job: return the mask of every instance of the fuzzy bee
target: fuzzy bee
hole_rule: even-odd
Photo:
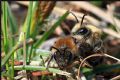
[[[86,15],[84,15],[81,22],[81,26],[80,23],[78,23],[79,29],[78,28],[75,32],[74,28],[72,31],[74,34],[69,35],[71,36],[62,37],[57,40],[56,41],[52,47],[51,48],[52,54],[48,62],[47,67],[49,66],[51,60],[54,58],[54,59],[58,65],[59,68],[61,69],[65,69],[70,65],[77,60],[81,59],[79,58],[84,58],[90,55],[95,53],[99,53],[100,49],[101,51],[102,42],[100,38],[100,35],[101,31],[95,27],[90,25],[82,26],[83,20]],[[91,58],[93,59],[88,59],[88,63],[93,66],[94,66],[98,64],[102,61],[102,58]]]

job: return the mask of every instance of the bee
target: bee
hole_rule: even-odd
[[[54,58],[54,59],[58,65],[58,66],[60,69],[64,69],[68,67],[70,65],[77,60],[80,60],[80,58],[84,58],[99,51],[101,49],[102,43],[101,39],[99,37],[100,33],[99,29],[98,32],[96,27],[96,30],[92,30],[95,29],[94,26],[89,25],[83,26],[82,26],[83,20],[86,15],[86,13],[82,18],[81,25],[79,22],[78,25],[81,26],[83,27],[81,27],[78,29],[76,30],[78,31],[72,32],[74,33],[68,36],[59,38],[54,44],[51,48],[52,55],[51,56],[48,62],[47,66],[48,68],[48,64],[49,66],[51,60]],[[88,61],[89,64],[94,66],[95,65],[101,61],[102,60],[101,58],[99,59],[93,58],[89,60]]]

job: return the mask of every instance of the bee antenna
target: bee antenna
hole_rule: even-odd
[[[75,14],[73,12],[69,11],[69,13],[71,13],[75,18],[77,22],[78,24],[79,22],[79,21]]]
[[[87,14],[84,14],[82,18],[80,26],[82,26],[83,21],[85,17]]]
[[[51,61],[54,57],[54,55],[53,53],[48,61],[46,69],[48,70],[49,66],[49,65]]]

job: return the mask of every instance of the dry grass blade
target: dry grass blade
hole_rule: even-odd
[[[103,28],[103,32],[105,32],[105,33],[117,38],[120,38],[120,34],[111,29],[105,28]]]
[[[29,1],[16,1],[16,2],[25,6],[28,6],[29,5]]]
[[[96,26],[99,26],[100,24],[98,20],[90,16],[86,16],[85,20],[87,20],[92,24]],[[53,11],[53,13],[61,15],[67,11],[66,9],[60,8],[59,7],[55,7]],[[73,13],[77,16],[78,20],[80,20],[81,22],[81,18],[82,18],[84,14],[83,13],[79,13],[74,11],[71,12]],[[76,21],[74,17],[72,16],[74,15],[69,14],[71,15],[68,15],[67,19],[71,19]]]
[[[56,2],[54,1],[39,1],[38,4],[37,10],[35,11],[32,22],[32,26],[30,31],[32,32],[36,23],[36,21],[39,21],[40,19],[41,23],[44,22],[44,21],[50,14],[54,7]]]
[[[24,67],[25,66],[27,62],[27,60],[26,57],[27,59],[26,55],[27,57],[26,53],[27,55],[26,50],[26,37],[24,32],[23,34],[24,38],[23,45],[23,60],[24,58],[23,63]],[[25,73],[24,77],[27,79],[27,74],[26,70],[23,70]]]
[[[120,63],[120,59],[114,57],[107,54],[104,54],[104,56],[108,57],[117,61],[119,62],[117,63]]]
[[[120,29],[119,25],[120,23],[117,23],[115,17],[113,16],[112,5],[107,5],[108,13],[111,17],[111,19],[112,19],[115,26],[117,32],[120,33]]]
[[[96,19],[90,16],[86,16],[85,20],[86,18],[89,22],[97,27],[101,28],[103,31],[103,32],[107,33],[107,34],[117,38],[120,38],[120,34],[116,33],[115,31],[111,29],[107,29],[103,27],[99,27],[101,23]],[[67,10],[57,7],[55,7],[53,11],[53,13],[55,13],[61,15],[65,12],[67,11]],[[81,22],[81,18],[78,17],[82,17],[84,14],[72,11],[77,17],[79,21],[80,20]],[[70,19],[75,20],[75,19],[72,15],[68,15],[67,19]]]
[[[77,2],[71,1],[73,2],[69,2],[70,4],[75,5],[87,11],[91,12],[101,18],[101,19],[106,21],[114,25],[114,23],[112,19],[109,14],[106,14],[106,12],[97,7],[93,5],[88,2],[84,1]],[[120,20],[119,20],[115,18],[114,18],[117,24],[119,23],[120,24]],[[120,29],[120,25],[118,26]]]
[[[23,56],[24,60],[23,65],[26,65],[26,39],[25,34],[24,32],[24,37],[23,46],[23,50],[24,54],[23,52],[24,55]]]
[[[42,15],[42,21],[49,16],[49,15],[53,9],[55,5],[56,1],[40,1],[40,6],[39,4],[40,10],[42,14],[41,17]]]

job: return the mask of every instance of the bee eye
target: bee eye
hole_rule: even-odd
[[[80,28],[77,33],[78,34],[83,35],[87,34],[89,30],[86,28]]]

